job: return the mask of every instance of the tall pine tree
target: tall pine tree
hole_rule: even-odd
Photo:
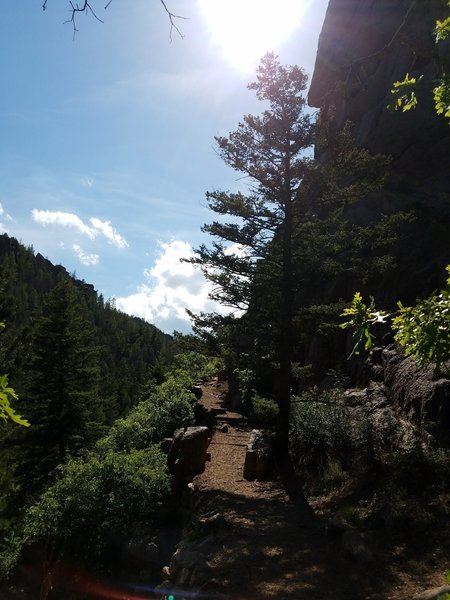
[[[283,67],[274,55],[269,53],[262,60],[257,72],[257,81],[247,86],[256,92],[257,99],[269,105],[260,116],[246,115],[236,130],[225,137],[216,137],[218,154],[226,164],[247,177],[250,185],[248,194],[215,191],[207,194],[208,206],[217,214],[232,217],[230,222],[217,221],[202,228],[216,239],[211,247],[201,246],[192,262],[199,264],[216,287],[212,297],[229,306],[245,310],[251,302],[256,274],[261,273],[260,259],[265,259],[264,269],[270,271],[272,282],[270,289],[275,298],[275,309],[279,316],[279,325],[274,333],[277,361],[279,365],[277,392],[279,419],[277,430],[277,448],[282,454],[287,450],[290,412],[294,294],[293,261],[294,206],[309,163],[304,153],[313,143],[313,126],[308,115],[304,111],[306,102],[304,95],[308,78],[298,66]],[[232,245],[241,251],[229,252]]]
[[[43,315],[38,324],[34,344],[34,355],[31,380],[26,400],[26,413],[32,424],[25,439],[24,452],[19,469],[24,486],[32,491],[40,488],[52,470],[70,455],[75,455],[98,436],[104,419],[99,398],[99,379],[98,348],[95,344],[93,327],[83,318],[78,306],[76,291],[69,279],[63,278],[59,284],[49,293]]]

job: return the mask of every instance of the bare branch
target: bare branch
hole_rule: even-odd
[[[76,24],[76,14],[82,12],[86,14],[90,11],[94,18],[100,22],[104,23],[96,14],[87,0],[84,1],[84,5],[80,7],[77,3],[75,6],[71,0],[70,0],[71,10],[72,11],[71,18],[65,21],[64,24],[72,22],[73,26],[73,39],[75,39],[76,32],[78,31]]]
[[[178,27],[175,22],[175,19],[181,19],[186,20],[187,18],[180,15],[177,15],[171,12],[168,8],[165,2],[165,0],[160,0],[169,18],[170,24],[170,41],[172,41],[172,32],[174,28],[176,32],[177,32],[181,39],[183,39],[185,35],[183,35]]]
[[[71,15],[72,16],[63,23],[72,23],[73,27],[73,37],[75,38],[76,33],[78,30],[76,20],[77,13],[83,13],[88,14],[89,12],[93,15],[95,19],[104,24],[104,22],[95,12],[90,3],[89,0],[84,0],[83,5],[75,4],[70,0],[69,0]],[[187,20],[187,17],[175,14],[167,7],[165,0],[160,0],[161,3],[169,19],[170,25],[170,41],[172,41],[172,33],[174,29],[182,39],[185,37],[175,22],[179,19]],[[105,11],[109,7],[113,0],[108,0],[104,7]],[[42,8],[45,12],[48,0],[43,0]]]

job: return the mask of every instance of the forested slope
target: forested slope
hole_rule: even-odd
[[[1,353],[2,371],[9,374],[11,382],[22,396],[28,389],[34,353],[34,338],[39,320],[45,313],[47,294],[66,278],[72,283],[77,314],[92,326],[98,354],[98,365],[100,372],[101,384],[99,395],[106,400],[109,423],[136,403],[140,388],[160,361],[164,363],[170,353],[171,338],[144,320],[124,314],[115,308],[113,302],[104,299],[102,295],[97,293],[92,285],[70,276],[62,265],[54,265],[40,254],[35,254],[32,248],[27,248],[5,234],[0,237],[0,279],[2,292],[0,299],[0,320],[7,324],[1,340]]]

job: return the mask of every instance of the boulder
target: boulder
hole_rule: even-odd
[[[251,433],[247,448],[243,471],[243,477],[248,480],[259,479],[267,479],[272,475],[273,467],[272,441],[270,436],[260,430],[254,429]]]
[[[176,431],[173,438],[173,442],[168,455],[168,465],[169,469],[177,478],[182,479],[190,478],[204,471],[205,465],[207,458],[207,451],[210,441],[209,427],[189,427],[184,430],[180,429]]]

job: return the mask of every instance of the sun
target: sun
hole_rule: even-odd
[[[224,59],[233,67],[242,72],[253,71],[258,61],[266,52],[274,50],[283,42],[287,40],[301,22],[307,4],[307,0],[197,0],[197,4],[210,32],[212,43],[219,46]]]

